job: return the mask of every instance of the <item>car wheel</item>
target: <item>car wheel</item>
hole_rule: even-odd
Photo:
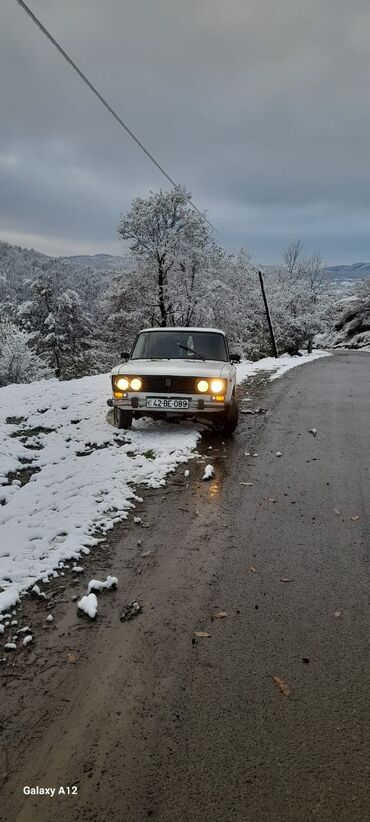
[[[237,426],[238,420],[238,408],[237,401],[234,395],[231,400],[230,405],[225,414],[222,427],[221,428],[223,435],[227,436],[231,436],[235,430]]]
[[[130,429],[132,424],[133,416],[132,412],[128,411],[124,411],[116,406],[114,408],[114,422],[115,426],[119,429]]]

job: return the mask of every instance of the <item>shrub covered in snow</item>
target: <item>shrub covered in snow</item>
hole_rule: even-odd
[[[32,338],[30,334],[19,329],[14,323],[6,321],[5,323],[0,323],[0,386],[17,383],[28,383],[50,377],[52,373],[43,358],[36,353],[32,347]]]

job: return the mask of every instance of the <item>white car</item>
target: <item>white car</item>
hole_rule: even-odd
[[[148,417],[170,420],[189,419],[207,423],[214,429],[226,435],[230,434],[235,430],[238,419],[238,409],[236,397],[236,372],[235,363],[239,362],[241,356],[230,354],[227,338],[223,331],[211,328],[174,327],[170,328],[150,328],[142,330],[137,336],[131,354],[122,354],[123,362],[112,370],[112,399],[107,402],[113,409],[115,425],[121,429],[130,429],[133,418]]]

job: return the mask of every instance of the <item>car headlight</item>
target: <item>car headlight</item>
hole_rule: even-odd
[[[208,390],[209,392],[209,383],[208,381],[204,379],[200,379],[197,383],[197,390],[201,393],[206,393]]]
[[[114,380],[114,387],[117,388],[122,391],[126,391],[129,387],[129,381],[126,377],[120,376]]]
[[[226,392],[225,380],[219,379],[214,379],[210,381],[210,386],[212,394],[218,395],[223,394]]]
[[[130,388],[134,391],[140,391],[142,387],[142,381],[141,379],[136,377],[137,378],[133,378],[130,382]]]

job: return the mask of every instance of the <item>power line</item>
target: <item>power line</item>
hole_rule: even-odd
[[[16,0],[21,7],[50,42],[58,51],[65,60],[94,94],[106,109],[134,141],[147,157],[175,188],[177,184],[170,175],[145,146],[141,141],[121,118],[88,78],[51,34],[23,0]],[[191,200],[190,203],[193,209],[204,218],[213,231],[225,242],[233,248],[232,244],[223,235]]]

